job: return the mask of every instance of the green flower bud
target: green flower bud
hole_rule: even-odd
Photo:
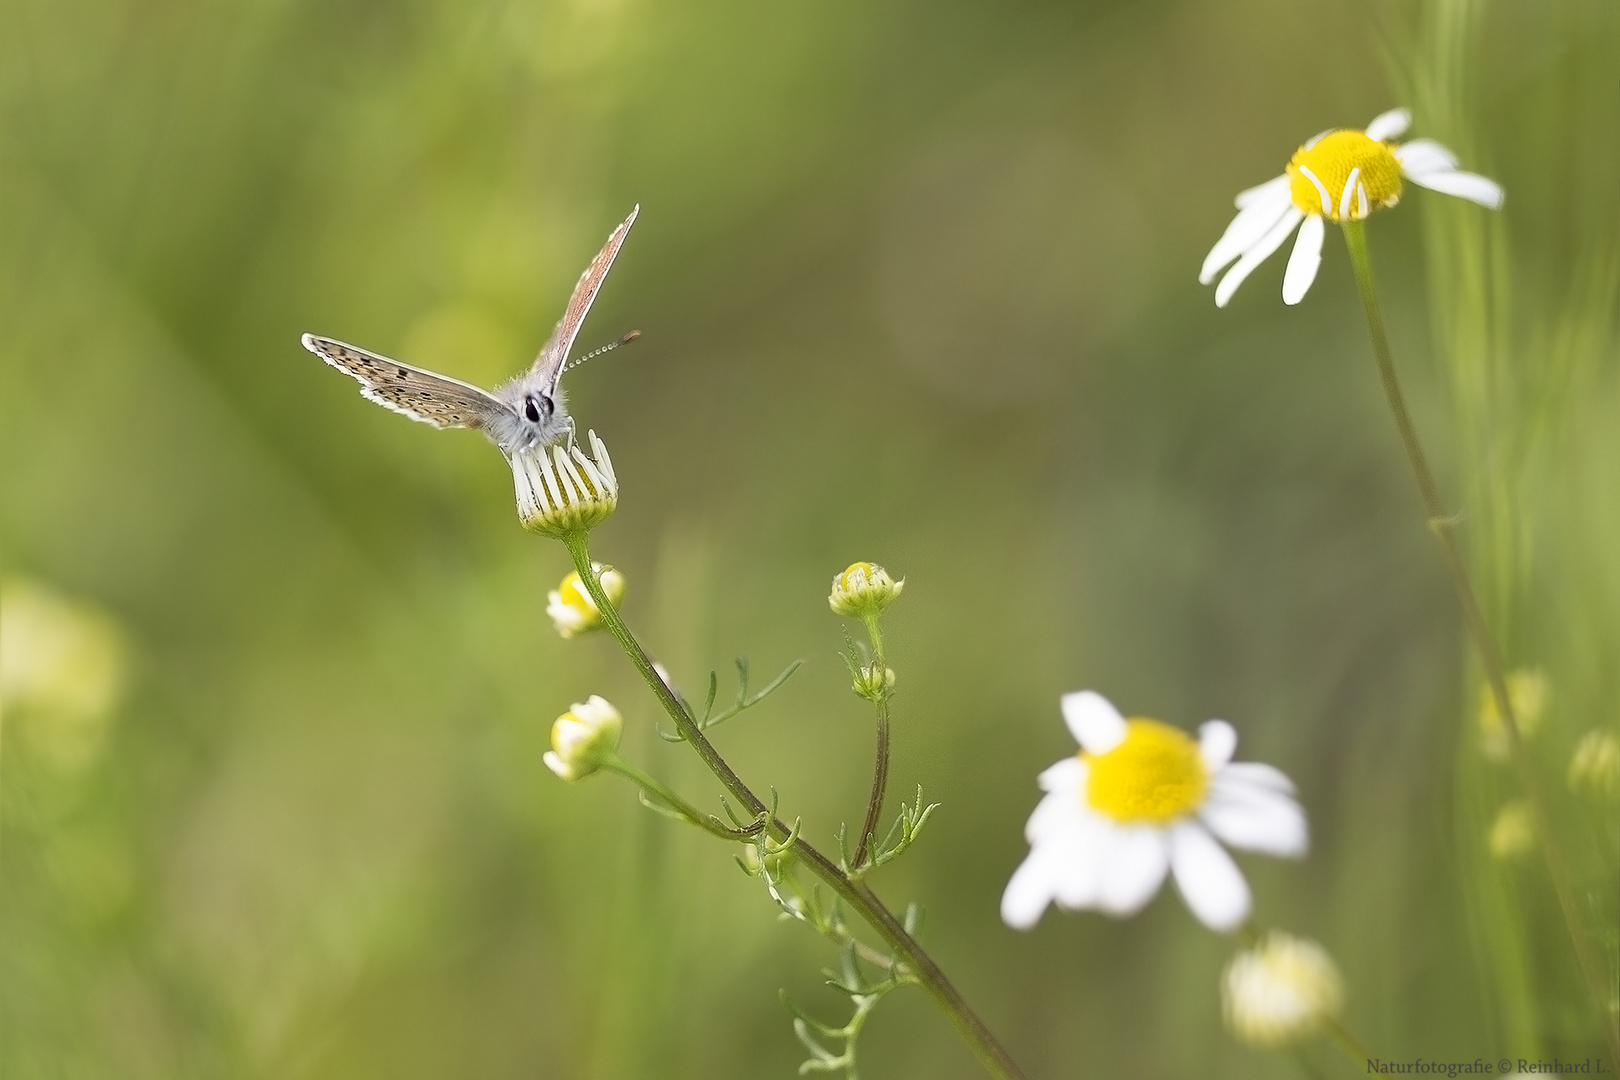
[[[881,612],[899,596],[903,588],[904,580],[894,581],[882,566],[866,562],[855,562],[834,579],[829,597],[829,606],[838,614],[853,617],[864,617]]]

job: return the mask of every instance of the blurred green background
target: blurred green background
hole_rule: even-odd
[[[1240,189],[1274,176],[1300,140],[1399,105],[1510,193],[1499,217],[1421,190],[1369,227],[1396,353],[1512,663],[1541,672],[1549,702],[1532,746],[1614,980],[1616,805],[1564,783],[1577,741],[1620,724],[1620,335],[1616,335],[1619,10],[1607,1],[1355,5],[1247,0],[1051,3],[244,0],[8,0],[0,30],[0,346],[8,684],[0,771],[0,1066],[8,1077],[790,1077],[800,1058],[777,988],[832,1019],[841,1004],[817,979],[832,950],[776,911],[718,843],[643,811],[616,779],[565,786],[540,764],[553,717],[593,692],[625,711],[629,755],[709,807],[718,789],[685,750],[652,737],[653,705],[606,638],[559,641],[542,610],[567,554],[516,526],[508,469],[477,434],[436,432],[372,406],[297,343],[312,330],[488,385],[528,363],[589,256],[634,203],[644,209],[580,341],[587,348],[639,327],[643,341],[568,377],[573,412],[610,445],[624,493],[594,550],[628,574],[627,617],[690,692],[745,652],[760,672],[807,659],[784,692],[719,733],[720,746],[757,789],[775,785],[818,844],[860,815],[870,774],[870,713],[848,691],[826,585],[852,559],[877,559],[908,582],[889,629],[899,680],[893,792],[943,801],[928,835],[875,886],[929,910],[924,940],[1032,1076],[1292,1076],[1294,1060],[1238,1045],[1222,1029],[1216,979],[1233,946],[1194,922],[1170,888],[1135,920],[1055,913],[1021,936],[996,917],[1042,768],[1073,750],[1056,699],[1081,686],[1183,727],[1224,715],[1240,729],[1239,757],[1275,762],[1300,784],[1314,843],[1302,865],[1245,858],[1260,921],[1321,939],[1346,971],[1349,1026],[1381,1057],[1438,1059],[1600,1053],[1601,1037],[1536,853],[1493,857],[1486,836],[1516,785],[1480,751],[1478,675],[1379,391],[1343,248],[1333,236],[1307,302],[1284,308],[1279,254],[1219,313],[1194,277]],[[869,1077],[975,1077],[976,1063],[920,992],[883,1005],[862,1044]],[[1352,1069],[1315,1045],[1306,1054],[1327,1075]]]

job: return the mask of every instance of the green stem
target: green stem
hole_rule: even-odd
[[[860,871],[865,863],[879,827],[889,774],[890,740],[889,694],[886,686],[880,693],[876,702],[876,743],[873,780],[867,810],[851,866],[852,870]],[[887,667],[879,618],[876,614],[865,617],[865,622],[874,652],[873,665],[879,673],[886,673]]]
[[[669,807],[691,824],[724,840],[737,841],[745,840],[757,830],[757,825],[753,830],[728,828],[711,815],[705,815],[662,783],[613,753],[602,758],[599,762],[600,768],[621,775]]]
[[[852,878],[800,836],[792,846],[806,866],[859,914],[906,963],[992,1077],[1002,1080],[1023,1080],[1023,1073],[926,951],[870,889]],[[586,532],[574,532],[564,539],[582,582],[594,602],[605,625],[659,701],[679,731],[730,794],[753,815],[769,814],[769,808],[721,757],[679,697],[666,684],[606,596],[592,569]],[[767,827],[777,837],[786,837],[790,830],[781,820],[767,820]]]
[[[1362,221],[1347,221],[1342,226],[1363,305],[1384,391],[1428,514],[1428,526],[1441,544],[1446,566],[1463,611],[1465,624],[1483,665],[1519,779],[1531,809],[1534,828],[1583,974],[1604,1022],[1604,1032],[1614,1059],[1620,1061],[1620,1016],[1610,1006],[1606,983],[1575,900],[1535,772],[1513,711],[1501,655],[1479,607],[1453,532],[1458,520],[1446,508],[1424,454],[1399,383],[1377,299]]]

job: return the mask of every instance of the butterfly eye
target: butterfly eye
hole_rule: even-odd
[[[524,411],[524,415],[527,420],[532,423],[538,423],[541,418],[541,409],[538,401],[535,395],[527,395],[525,398]]]

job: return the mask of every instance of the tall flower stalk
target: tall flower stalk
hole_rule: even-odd
[[[1373,279],[1363,221],[1347,219],[1342,226],[1385,395],[1428,515],[1428,526],[1441,545],[1450,580],[1462,608],[1467,631],[1478,654],[1514,767],[1527,801],[1531,822],[1587,986],[1602,1016],[1605,1036],[1614,1059],[1620,1061],[1620,1016],[1612,1006],[1600,956],[1577,903],[1566,862],[1553,829],[1544,794],[1521,733],[1501,653],[1481,611],[1455,532],[1459,518],[1447,510],[1409,413],[1391,353]]]
[[[581,581],[600,614],[603,626],[613,637],[674,724],[679,738],[689,743],[733,799],[762,826],[763,830],[795,855],[806,868],[864,920],[906,965],[904,974],[920,983],[992,1076],[1002,1080],[1022,1080],[1024,1074],[941,969],[902,922],[863,880],[857,864],[848,868],[838,865],[799,835],[798,829],[773,816],[773,811],[724,760],[686,704],[667,683],[621,617],[594,571],[586,529],[572,529],[561,534]]]

